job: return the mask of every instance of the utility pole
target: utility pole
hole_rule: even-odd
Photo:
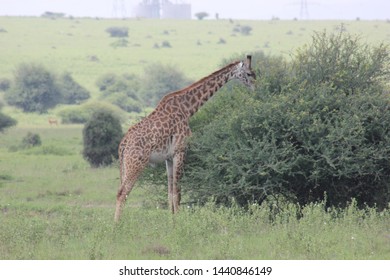
[[[300,9],[300,18],[303,19],[309,19],[308,5],[307,0],[301,0]]]
[[[126,7],[125,2],[125,0],[113,0],[112,12],[112,16],[115,18],[125,18],[127,15]]]

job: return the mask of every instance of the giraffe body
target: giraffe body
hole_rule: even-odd
[[[252,87],[254,83],[255,75],[251,68],[251,57],[248,55],[246,63],[239,61],[230,64],[184,89],[165,95],[151,114],[130,128],[122,140],[119,146],[120,172],[121,185],[117,195],[117,202],[115,216],[115,220],[118,221],[127,196],[134,186],[137,179],[145,167],[149,164],[153,164],[160,163],[165,161],[167,170],[168,184],[168,193],[169,207],[174,214],[178,211],[180,202],[180,190],[178,182],[182,174],[185,152],[185,139],[192,134],[189,125],[189,118],[217,91],[226,83],[232,79],[238,79],[246,85]]]

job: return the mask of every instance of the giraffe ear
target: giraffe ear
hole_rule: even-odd
[[[251,55],[247,55],[247,62],[246,62],[249,69],[251,69],[251,62],[252,56]]]

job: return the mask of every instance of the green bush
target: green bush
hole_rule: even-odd
[[[383,44],[376,46],[372,46],[360,43],[360,37],[349,35],[341,30],[339,33],[329,35],[324,31],[313,36],[311,44],[298,50],[293,63],[297,78],[302,82],[306,82],[313,85],[320,83],[328,83],[347,94],[351,94],[377,86],[379,91],[383,83],[388,77],[390,69],[389,67],[390,59],[387,46]]]
[[[104,111],[98,111],[93,114],[91,119],[85,124],[83,131],[83,141],[84,145],[83,154],[84,158],[90,163],[92,167],[96,167],[110,165],[114,159],[118,159],[118,146],[123,135],[120,121],[111,113]]]
[[[99,78],[96,83],[100,90],[102,94],[102,99],[106,101],[111,103],[128,112],[141,112],[142,105],[138,96],[139,88],[139,83],[137,77],[133,75],[124,75],[120,76],[112,73],[107,73]]]
[[[60,76],[59,82],[59,86],[61,91],[62,98],[61,103],[66,104],[78,104],[82,101],[86,100],[90,97],[90,93],[84,88],[76,82],[73,78],[70,73],[64,73],[64,74]]]
[[[8,103],[21,108],[25,112],[36,112],[43,113],[58,104],[61,100],[61,91],[56,83],[54,74],[53,74],[43,66],[39,64],[29,63],[31,64],[22,64],[17,67],[15,74],[15,79],[11,89],[6,92],[5,97]]]
[[[163,96],[169,93],[180,89],[193,83],[185,75],[174,66],[164,65],[156,63],[157,64],[150,65],[145,68],[143,76],[139,79],[143,80],[142,85],[143,85],[140,89],[140,93],[146,105],[154,107],[160,100]]]
[[[18,122],[14,119],[4,114],[0,111],[0,132],[4,132],[5,129],[16,125],[17,123]],[[3,105],[0,101],[0,110],[2,109]]]
[[[229,86],[192,119],[193,131],[184,178],[184,187],[189,186],[188,192],[194,201],[205,202],[210,196],[220,203],[229,204],[233,197],[241,206],[253,201],[261,202],[267,197],[280,195],[303,204],[322,200],[326,195],[327,203],[333,205],[344,205],[354,197],[360,205],[366,204],[384,207],[390,202],[390,131],[388,124],[390,120],[389,99],[385,93],[384,82],[388,77],[389,52],[384,46],[368,47],[352,36],[344,33],[329,35],[324,33],[314,35],[312,44],[301,49],[290,64],[278,58],[256,57],[255,67],[260,69],[256,90],[252,94],[241,87]],[[357,82],[356,74],[362,78]],[[330,72],[331,65],[336,66]]]
[[[22,139],[22,146],[23,148],[27,148],[39,146],[43,143],[42,142],[39,134],[28,132],[26,136]]]
[[[110,34],[111,37],[128,37],[128,28],[126,27],[110,27],[106,29],[106,32]]]
[[[6,91],[10,88],[11,82],[9,79],[4,78],[0,78],[0,91]]]

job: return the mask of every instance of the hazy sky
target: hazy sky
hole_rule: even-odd
[[[307,0],[307,8],[301,12],[302,0],[187,0],[183,1],[171,0],[173,2],[180,2],[191,3],[192,7],[192,14],[202,11],[207,11],[212,19],[217,12],[221,18],[248,19],[270,19],[273,17],[277,17],[281,19],[287,19],[300,18],[308,14],[309,19],[355,19],[359,16],[362,20],[369,19],[390,19],[390,0]],[[127,16],[131,16],[133,7],[141,0],[0,0],[0,15],[34,15],[38,16],[46,11],[61,12],[74,16],[105,17],[111,17],[116,14],[113,12],[114,1],[118,3],[124,2]]]

